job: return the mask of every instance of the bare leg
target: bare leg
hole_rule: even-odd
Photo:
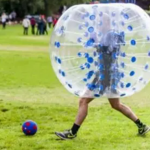
[[[135,122],[138,118],[131,109],[127,106],[121,103],[119,99],[117,98],[110,98],[109,100],[108,98],[110,105],[111,103],[112,108],[120,112],[130,119]]]
[[[80,126],[82,124],[88,113],[88,104],[94,99],[92,98],[81,98],[79,101],[79,108],[78,113],[76,118],[75,123],[76,124]]]

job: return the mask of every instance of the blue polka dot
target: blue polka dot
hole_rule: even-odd
[[[124,88],[124,83],[120,83],[120,87],[123,88]]]
[[[70,84],[67,85],[69,86],[67,87],[72,88],[72,85]]]
[[[125,76],[126,75],[122,72],[123,73],[120,73],[121,78],[124,78]]]
[[[128,26],[128,30],[131,31],[133,30],[133,27],[132,26]]]
[[[147,41],[150,41],[150,36],[147,36]]]
[[[85,58],[88,58],[89,56],[88,52],[87,54],[86,52],[84,55]]]
[[[93,45],[95,42],[96,41],[92,38],[88,40],[86,44],[88,46],[93,46]]]
[[[61,71],[63,72],[61,73],[64,78],[66,76],[65,73],[66,72]]]
[[[86,37],[88,37],[88,32],[85,32],[84,35]]]
[[[112,84],[111,87],[111,89],[116,89],[116,85],[114,84]]]
[[[85,78],[82,80],[85,82],[87,82],[87,79]]]
[[[131,89],[134,91],[137,89],[135,88]]]
[[[123,15],[125,19],[129,19],[129,15],[127,14],[123,14]]]
[[[60,68],[59,71],[60,75],[62,72]]]
[[[80,52],[79,51],[77,55],[79,56],[77,57],[82,57],[82,53]]]
[[[61,44],[60,46],[60,42],[55,42],[55,46],[58,48],[60,48]]]
[[[103,91],[104,87],[103,85],[100,85],[99,88],[100,91]]]
[[[99,16],[102,17],[103,16],[103,12],[100,12]]]
[[[115,12],[112,12],[112,15],[113,17],[116,16]]]
[[[94,90],[96,87],[96,85],[94,84],[87,84],[88,89],[90,90]]]
[[[150,56],[150,51],[148,51],[148,56]]]
[[[80,67],[81,70],[84,70],[85,68],[82,64]]]
[[[142,76],[139,80],[139,81],[143,81],[143,77]]]
[[[87,22],[85,22],[85,26],[88,27],[89,25],[89,23]]]
[[[102,74],[100,74],[99,78],[100,80],[104,80],[104,75]]]
[[[134,76],[135,74],[134,70],[133,72],[132,70],[130,73],[130,76]]]
[[[136,45],[136,41],[135,40],[131,40],[131,45],[135,46]]]
[[[125,67],[125,63],[123,62],[120,63],[120,64],[123,69]]]
[[[123,94],[119,95],[122,97],[126,95],[125,93]]]
[[[104,65],[103,64],[99,64],[99,69],[100,71],[104,70]]]
[[[94,28],[93,27],[89,27],[88,30],[90,33],[94,32]]]
[[[77,92],[73,93],[77,96],[79,96],[79,94]]]
[[[60,65],[62,63],[60,58],[57,59],[57,60]]]
[[[126,57],[126,53],[124,52],[122,53],[121,54],[122,57]]]
[[[95,18],[95,15],[91,15],[90,18],[90,20],[95,20],[96,16]]]
[[[112,57],[113,59],[117,59],[118,57],[116,53],[112,53]]]
[[[123,27],[125,24],[122,20],[120,23]]]
[[[147,63],[144,68],[145,68],[146,71],[149,67],[149,65]]]
[[[131,83],[127,83],[126,86],[126,88],[129,88],[131,85]]]
[[[136,57],[132,57],[131,60],[131,62],[134,62],[132,63],[136,62]]]
[[[55,61],[57,62],[57,58],[58,59],[56,55],[55,57]]]
[[[82,30],[83,29],[83,25],[79,25],[79,29]]]
[[[97,55],[97,54],[94,50],[93,55],[95,58]]]
[[[87,59],[88,63],[93,63],[94,59],[92,57],[88,57]]]
[[[104,54],[100,53],[98,58],[101,60],[102,58],[103,60],[103,55]]]
[[[86,68],[90,69],[88,68],[90,68],[90,64],[89,63],[85,63]]]
[[[86,12],[85,17],[88,17],[89,16],[89,12]]]
[[[80,37],[76,40],[80,43],[82,42],[82,38]]]
[[[98,62],[96,60],[94,63],[95,66],[98,66]]]
[[[115,26],[116,25],[115,21],[112,21],[112,25]]]
[[[100,97],[100,94],[94,94],[95,97]]]

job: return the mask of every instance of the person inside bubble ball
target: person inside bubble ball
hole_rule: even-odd
[[[95,98],[91,98],[94,90],[95,90],[94,85],[96,88],[96,86],[100,87],[99,92],[100,96],[105,94],[108,98],[108,100],[112,108],[118,111],[128,118],[137,125],[138,129],[138,134],[141,135],[145,135],[149,130],[150,132],[150,127],[149,127],[142,122],[130,108],[122,103],[121,102],[119,98],[118,99],[119,92],[116,87],[119,82],[121,78],[121,74],[119,71],[117,58],[119,54],[120,56],[121,50],[121,45],[124,45],[125,41],[124,40],[124,33],[122,32],[120,33],[115,30],[111,30],[110,22],[110,18],[106,13],[105,15],[104,22],[105,26],[102,29],[102,37],[100,41],[97,39],[95,35],[91,35],[91,37],[87,42],[87,46],[93,44],[95,48],[97,53],[99,56],[97,61],[98,65],[97,64],[98,68],[96,72],[95,71],[95,76],[92,82],[88,85],[88,89],[84,91],[82,96],[79,100],[79,107],[77,115],[74,123],[71,129],[67,130],[63,132],[55,132],[55,133],[59,138],[64,139],[73,139],[76,137],[80,127],[84,121],[88,113],[88,107],[89,103]],[[97,5],[97,0],[96,3]],[[101,80],[100,78],[101,75]]]

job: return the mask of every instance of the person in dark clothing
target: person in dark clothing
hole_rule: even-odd
[[[44,33],[42,34],[45,34],[45,32],[48,36],[47,26],[47,22],[43,17],[44,27]]]
[[[44,34],[44,22],[42,18],[40,16],[39,19],[37,23],[37,30],[36,35],[40,35]]]
[[[32,30],[31,28],[32,32],[32,35],[35,35],[35,28],[36,22],[33,16],[30,21],[31,25]]]

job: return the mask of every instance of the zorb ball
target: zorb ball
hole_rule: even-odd
[[[25,122],[24,122],[22,126],[22,131],[23,131],[25,135],[34,135],[37,131],[37,124],[33,121],[29,120]]]
[[[109,98],[117,98],[129,96],[143,89],[150,80],[150,72],[149,68],[150,58],[150,19],[146,12],[136,5],[130,4],[94,4],[92,5],[77,5],[70,8],[61,16],[53,32],[51,40],[51,59],[53,68],[57,76],[60,81],[68,91],[80,97],[85,97],[92,98],[105,96]]]

